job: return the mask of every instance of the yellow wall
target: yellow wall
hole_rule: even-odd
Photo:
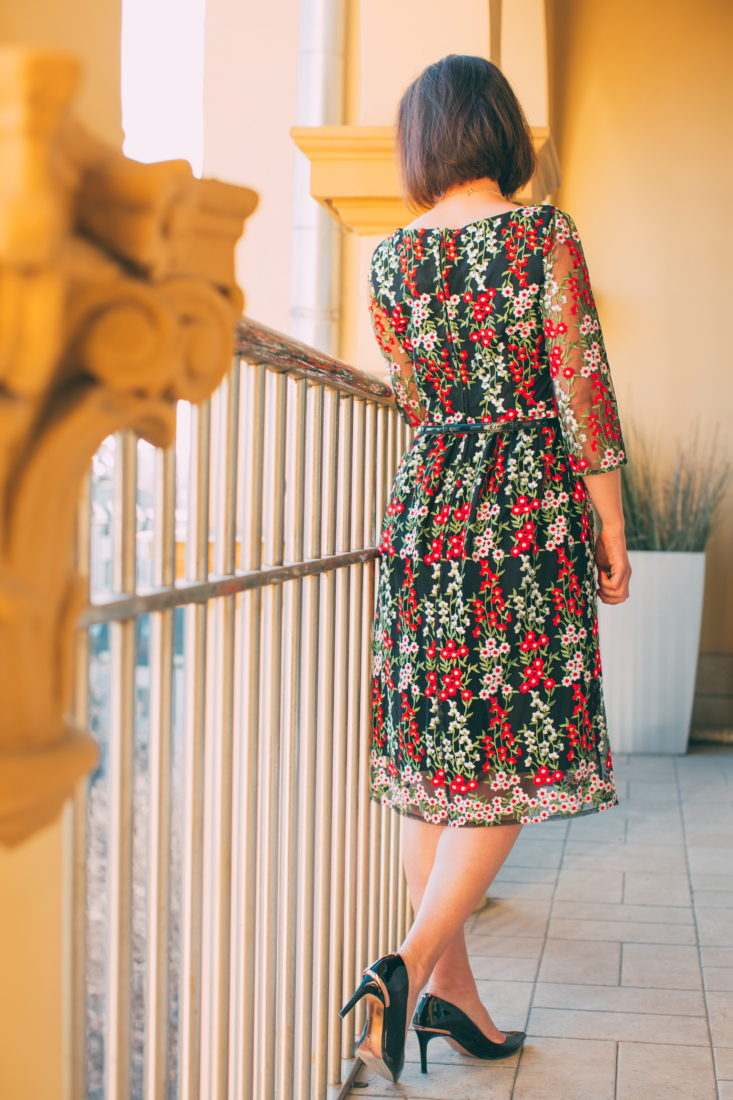
[[[397,105],[405,89],[424,68],[449,53],[471,54],[489,57],[489,0],[464,0],[449,7],[441,0],[364,0],[361,6],[361,74],[362,90],[359,122],[363,125],[391,125],[395,119]]]
[[[408,85],[428,65],[451,53],[465,53],[489,57],[489,0],[464,0],[447,8],[443,0],[396,0],[350,0],[348,9],[346,103],[344,123],[352,125],[378,126],[394,124],[400,98]],[[372,254],[382,237],[355,237],[346,233],[343,246],[340,356],[364,370],[384,378],[387,372],[373,336],[366,306],[366,282]],[[539,0],[520,0],[533,5]],[[355,92],[358,80],[358,102]]]
[[[75,115],[99,136],[116,145],[122,145],[120,82],[120,48],[121,0],[5,0],[0,6],[0,42],[25,42],[54,47],[75,55],[83,64],[82,82],[75,103]]]
[[[730,78],[733,8],[728,0],[671,0],[641,3],[636,0],[550,0],[548,5],[551,81],[551,119],[565,181],[555,201],[575,217],[584,243],[623,414],[669,455],[698,423],[705,439],[718,423],[728,435],[727,452],[733,459],[733,346],[728,333],[733,222],[731,211],[733,87]],[[733,653],[733,523],[729,515],[710,543],[701,651]]]
[[[61,1100],[62,1066],[62,1006],[63,822],[59,820],[13,850],[0,847],[0,982],[3,986],[0,1001],[0,1096],[7,1100]]]

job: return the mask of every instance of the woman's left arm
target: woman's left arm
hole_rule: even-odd
[[[598,571],[598,596],[604,604],[618,604],[628,599],[631,570],[626,545],[621,490],[621,473],[618,469],[610,472],[585,476],[583,480],[602,523],[602,528],[595,545],[595,558]]]

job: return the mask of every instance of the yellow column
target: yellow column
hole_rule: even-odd
[[[9,1100],[62,1100],[64,1075],[63,1024],[63,867],[64,831],[62,819],[58,820],[13,849],[0,848],[0,1036],[0,1095]]]

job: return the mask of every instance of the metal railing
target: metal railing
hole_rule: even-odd
[[[398,946],[412,917],[401,867],[399,818],[369,801],[371,638],[379,525],[397,460],[411,440],[386,385],[246,319],[238,324],[234,365],[211,401],[180,411],[177,447],[156,451],[123,432],[98,457],[101,473],[80,507],[78,565],[98,577],[111,565],[111,591],[94,591],[78,632],[77,719],[91,724],[103,746],[100,767],[76,798],[73,832],[71,1096],[96,1100],[322,1100],[342,1079],[342,1058],[353,1057],[354,1033],[363,1026],[363,1012],[341,1024],[337,1012],[368,961]]]

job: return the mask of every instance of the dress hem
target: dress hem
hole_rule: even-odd
[[[539,825],[546,824],[551,821],[574,819],[604,812],[619,805],[618,798],[611,802],[585,808],[573,813],[552,813],[538,821],[533,818],[525,821],[508,821],[466,822],[462,824],[457,824],[449,820],[444,820],[437,822],[427,821],[423,815],[403,810],[392,803],[371,795],[370,802],[391,809],[401,817],[407,817],[441,827],[464,828],[484,828],[499,827],[511,825]]]

